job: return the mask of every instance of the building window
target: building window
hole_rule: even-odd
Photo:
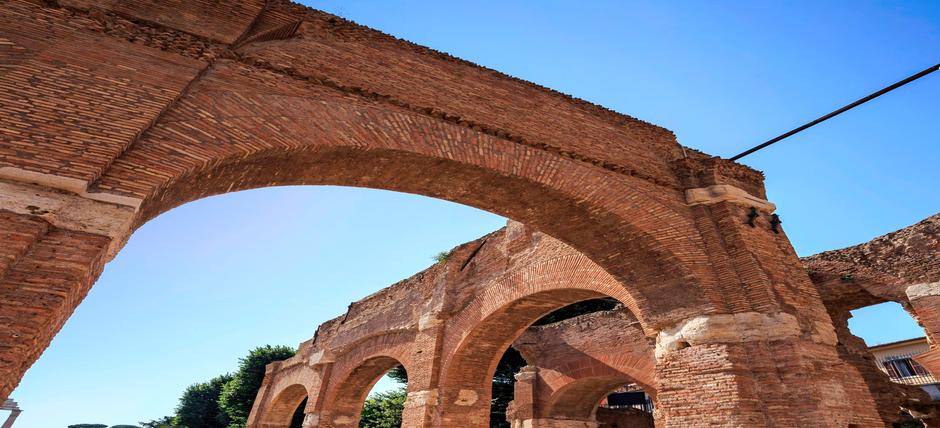
[[[885,369],[891,378],[900,379],[918,376],[929,376],[928,372],[919,364],[910,357],[904,357],[887,360],[882,363]]]

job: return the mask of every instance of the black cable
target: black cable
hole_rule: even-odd
[[[909,83],[932,73],[936,71],[940,70],[940,64],[936,64],[922,71],[856,101],[799,127],[778,136],[761,144],[730,158],[730,160],[734,161],[757,151],[795,134],[811,127],[851,109]]]

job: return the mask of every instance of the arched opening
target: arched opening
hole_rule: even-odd
[[[363,361],[346,374],[341,371],[335,375],[339,382],[328,394],[327,403],[324,407],[329,409],[329,413],[324,412],[321,416],[321,426],[334,427],[370,427],[380,420],[387,424],[396,425],[401,425],[401,412],[395,410],[401,405],[403,409],[405,389],[399,389],[389,396],[381,403],[367,403],[367,398],[374,388],[377,382],[391,371],[400,375],[403,371],[406,377],[408,371],[397,367],[404,367],[398,359],[388,356],[374,356]],[[380,406],[393,406],[380,413],[367,414],[368,418],[363,419],[363,409],[374,410],[372,404]]]
[[[407,392],[408,376],[404,366],[398,365],[390,370],[373,385],[364,402],[358,425],[361,428],[401,427],[402,423],[404,405],[407,399]]]
[[[651,428],[655,426],[653,414],[654,408],[654,401],[652,396],[639,385],[635,383],[628,383],[608,392],[596,408],[595,419],[598,423],[598,428]]]
[[[903,306],[895,302],[884,302],[878,304],[862,307],[851,311],[851,316],[848,320],[848,327],[852,334],[862,339],[873,358],[875,366],[889,377],[892,383],[917,386],[924,390],[933,400],[940,400],[940,380],[937,379],[914,358],[929,350],[930,346],[924,330]],[[890,328],[885,328],[885,320],[893,320],[890,324]]]
[[[913,419],[931,419],[937,410],[930,396],[936,382],[933,377],[917,363],[916,355],[928,349],[925,331],[913,316],[913,308],[904,291],[905,285],[900,278],[875,271],[862,265],[830,261],[810,260],[809,273],[833,322],[839,356],[856,370],[864,380],[863,388],[867,389],[880,416],[886,424],[906,423]],[[928,386],[922,389],[918,383]]]
[[[308,393],[305,387],[299,384],[294,384],[286,387],[277,394],[266,410],[261,424],[263,428],[296,428],[298,420],[302,425],[303,415],[303,410],[308,398]]]
[[[625,351],[616,337],[621,333],[605,326],[596,326],[605,333],[592,349],[583,342],[565,343],[566,336],[551,332],[541,336],[527,329],[555,328],[613,310],[629,312],[619,301],[599,292],[582,289],[561,288],[556,290],[536,292],[509,302],[485,316],[466,336],[452,358],[444,364],[443,383],[451,388],[444,393],[445,415],[457,415],[472,426],[509,427],[533,422],[526,419],[551,419],[551,397],[565,389],[570,393],[564,401],[584,412],[560,415],[558,419],[593,421],[594,411],[605,394],[616,387],[635,382],[633,378],[621,371],[628,365],[631,372],[644,372],[644,379],[653,379],[652,350],[636,319],[630,316],[638,346]],[[504,411],[501,407],[508,397],[497,396],[503,388],[500,381],[507,376],[504,371],[511,368],[513,373],[511,402]],[[559,338],[558,342],[542,340],[550,335]],[[444,425],[458,423],[445,417]],[[575,396],[580,405],[571,404]]]

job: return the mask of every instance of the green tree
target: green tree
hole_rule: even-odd
[[[142,421],[138,423],[144,428],[175,428],[174,416],[164,416],[164,417],[146,422]]]
[[[408,379],[407,373],[403,365],[399,365],[391,369],[387,374],[387,376],[392,379],[399,383],[407,385]]]
[[[75,424],[73,425],[69,425],[68,428],[107,428],[108,426],[104,424]]]
[[[266,345],[251,350],[248,355],[240,360],[239,368],[232,378],[224,386],[218,398],[219,407],[228,419],[228,428],[241,428],[245,426],[255,398],[263,380],[265,371],[265,366],[271,362],[283,360],[292,357],[296,351],[292,348],[285,346],[276,346]]]
[[[229,422],[226,414],[220,409],[218,401],[223,387],[234,378],[230,374],[225,374],[212,379],[207,382],[191,385],[185,390],[176,409],[176,415],[173,425],[188,428],[226,428]]]
[[[402,414],[407,395],[405,386],[395,390],[373,394],[368,397],[364,404],[359,425],[360,428],[400,428],[402,421]]]
[[[142,428],[136,425],[113,425],[109,428]]]

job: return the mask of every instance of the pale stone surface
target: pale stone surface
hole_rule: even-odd
[[[768,201],[754,196],[739,188],[731,185],[721,184],[723,185],[715,185],[703,188],[690,189],[686,190],[686,197],[688,205],[711,204],[722,202],[731,202],[750,207],[754,207],[767,212],[775,212],[776,206]]]
[[[518,373],[513,376],[517,381],[532,380],[536,378],[538,374],[538,367],[529,365],[522,368]]]
[[[438,404],[438,393],[437,389],[433,389],[429,390],[415,391],[408,392],[406,401],[404,405],[407,408],[420,407],[429,405],[433,406]]]
[[[442,321],[438,317],[438,313],[428,313],[421,316],[418,321],[418,330],[422,331],[441,325]]]
[[[338,425],[349,425],[353,423],[354,422],[353,418],[352,418],[348,416],[342,415],[340,416],[339,416],[334,419],[334,423]]]
[[[926,283],[911,285],[906,290],[907,297],[912,300],[924,297],[935,296],[940,296],[940,282],[933,282],[931,283]]]
[[[513,428],[598,428],[598,422],[560,419],[542,419],[528,419],[520,421],[515,421],[513,424]]]
[[[313,428],[319,426],[319,413],[307,413],[304,418],[302,426],[304,428]]]
[[[118,195],[103,193],[88,192],[88,183],[82,180],[73,178],[35,172],[13,167],[0,167],[0,179],[24,183],[28,183],[46,187],[53,189],[74,193],[84,198],[107,203],[127,206],[137,210],[142,202],[140,199]]]
[[[468,406],[472,405],[478,401],[478,395],[476,391],[465,389],[461,389],[458,394],[457,401],[456,399],[455,404],[463,406]]]
[[[84,232],[111,237],[112,241],[107,254],[110,260],[123,246],[130,234],[135,214],[135,209],[127,206],[92,200],[84,197],[35,185],[0,181],[0,210],[41,217],[57,228]]]
[[[655,354],[658,359],[670,352],[680,349],[686,344],[695,345],[714,343],[736,343],[760,340],[776,340],[801,336],[801,331],[797,318],[789,313],[767,314],[752,312],[733,314],[722,314],[697,316],[687,320],[672,328],[662,330],[657,337]],[[828,336],[824,330],[820,339],[828,340]]]

